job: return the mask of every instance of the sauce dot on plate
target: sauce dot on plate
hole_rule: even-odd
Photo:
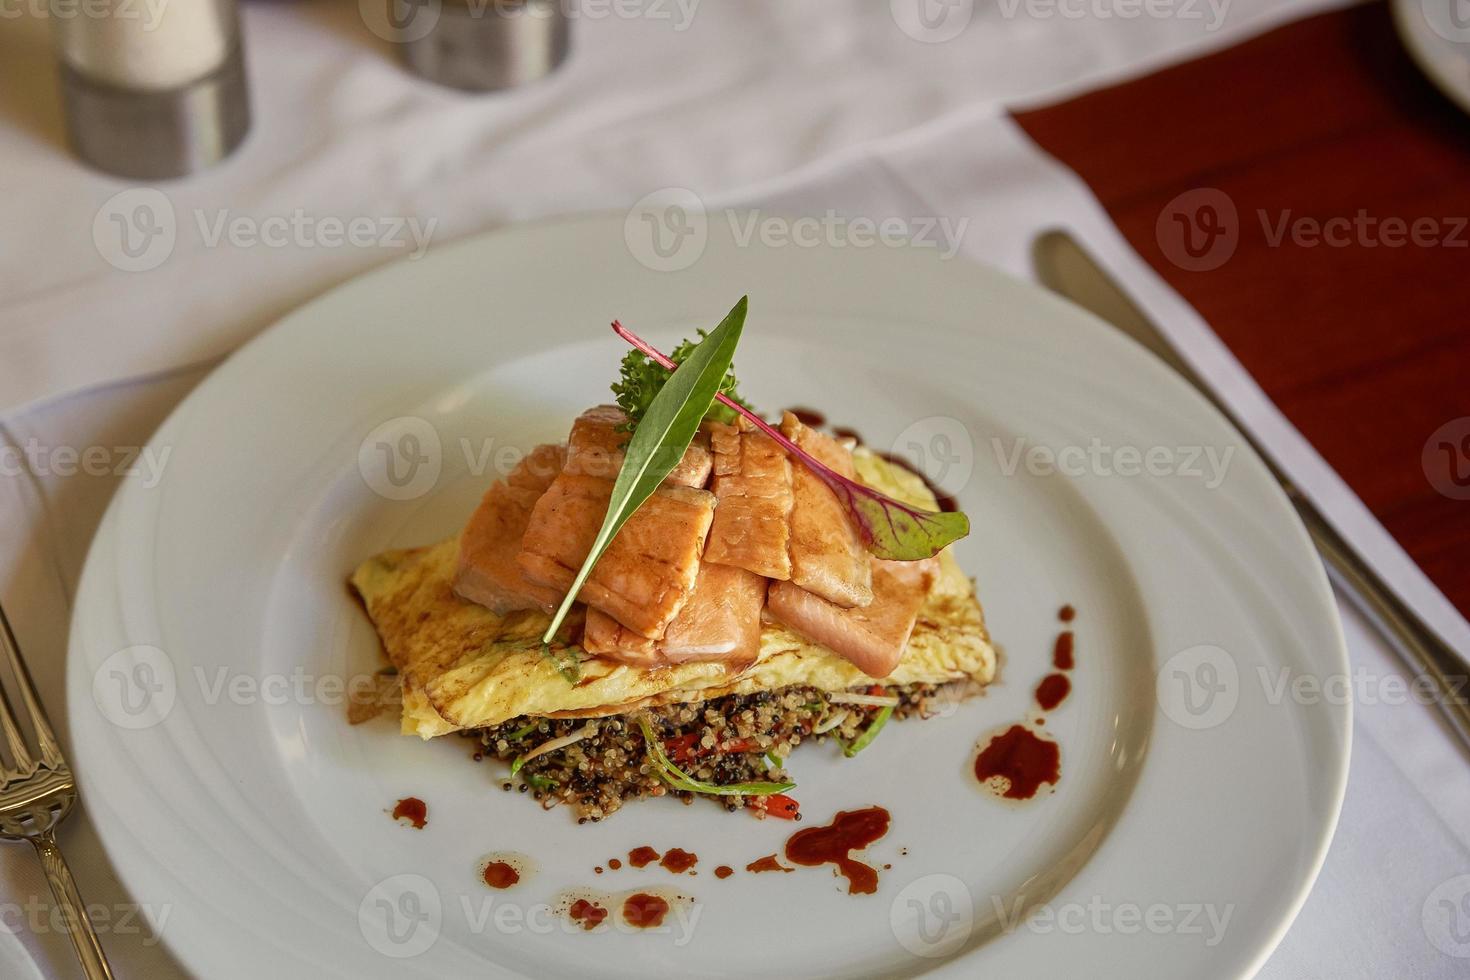
[[[393,820],[406,820],[416,829],[423,829],[427,820],[427,805],[422,801],[414,796],[398,800],[392,813]]]

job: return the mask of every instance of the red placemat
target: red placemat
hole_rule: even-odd
[[[1399,45],[1386,5],[1377,3],[1312,17],[1211,56],[1016,118],[1038,143],[1085,179],[1134,248],[1198,310],[1298,429],[1312,442],[1462,613],[1470,613],[1470,119],[1430,86]]]

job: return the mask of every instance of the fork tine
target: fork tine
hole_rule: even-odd
[[[19,687],[21,700],[37,738],[43,763],[54,768],[64,765],[64,759],[23,659],[8,618],[0,604],[0,647],[4,648],[5,659]],[[8,698],[0,686],[0,723],[17,766],[30,771],[34,766],[29,751],[15,721],[15,717]]]

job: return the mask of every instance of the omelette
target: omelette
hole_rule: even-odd
[[[540,446],[490,489],[460,535],[436,544],[386,552],[366,560],[349,579],[382,641],[401,691],[401,731],[425,739],[459,732],[480,742],[478,753],[512,763],[503,787],[532,795],[547,807],[569,803],[582,821],[602,819],[631,800],[657,796],[709,797],[732,809],[790,818],[798,812],[787,758],[802,740],[833,741],[855,756],[891,718],[937,716],[994,680],[997,660],[972,583],[948,549],[922,562],[883,561],[869,555],[829,489],[748,424],[708,422],[661,487],[621,530],[586,581],[549,654],[541,641],[602,520],[627,437],[626,417],[617,407],[600,405],[578,418],[566,445]],[[781,430],[794,442],[859,482],[917,508],[938,509],[922,477],[862,447],[806,426],[788,413]],[[569,660],[578,666],[574,681],[558,666]]]

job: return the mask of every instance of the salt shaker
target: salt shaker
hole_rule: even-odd
[[[250,113],[235,0],[169,0],[161,4],[144,4],[123,0],[52,0],[67,129],[73,150],[84,162],[109,173],[136,179],[165,179],[193,173],[224,159],[241,143],[250,126]]]

